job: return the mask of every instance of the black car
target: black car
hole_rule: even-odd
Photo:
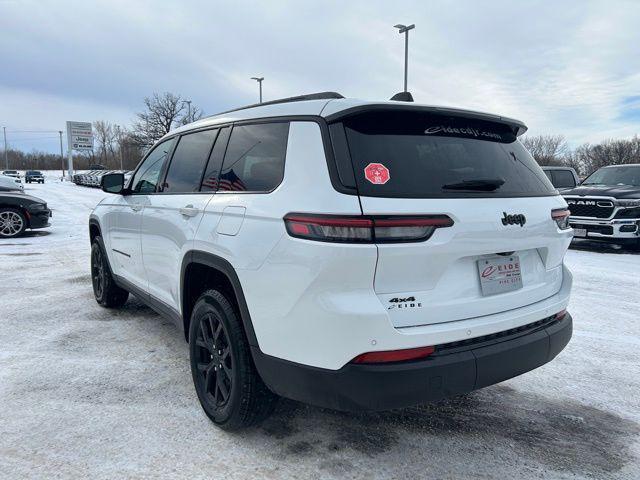
[[[39,183],[44,183],[44,176],[40,171],[32,170],[27,170],[25,174],[25,182],[28,183],[36,182]]]
[[[6,192],[0,192],[0,239],[16,237],[22,234],[27,228],[34,229],[42,228],[50,226],[49,221],[52,214],[45,201],[39,198],[20,193]]]

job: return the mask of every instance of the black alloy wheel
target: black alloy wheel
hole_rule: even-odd
[[[125,304],[129,296],[129,292],[118,286],[115,282],[110,269],[109,264],[103,249],[101,237],[97,236],[94,240],[91,247],[91,276],[94,295],[97,303],[104,307],[109,308],[119,307]]]
[[[277,398],[263,382],[254,364],[249,345],[239,313],[227,294],[212,288],[203,292],[195,303],[190,319],[189,328],[189,344],[191,371],[198,399],[206,415],[219,427],[229,431],[238,430],[257,423],[265,418],[273,411]]]
[[[94,294],[96,298],[102,298],[104,293],[105,275],[103,256],[101,248],[92,248],[91,257],[91,275]]]
[[[220,318],[213,313],[209,313],[200,319],[196,343],[196,365],[198,373],[198,381],[202,390],[212,404],[217,408],[222,408],[228,403],[233,384],[233,363],[229,341],[229,336]]]

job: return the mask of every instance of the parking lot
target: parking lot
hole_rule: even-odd
[[[275,414],[259,427],[231,435],[212,426],[199,406],[192,384],[186,343],[173,325],[131,297],[124,309],[109,312],[94,302],[89,271],[88,215],[104,192],[50,179],[43,185],[27,184],[25,192],[45,199],[53,210],[52,227],[13,240],[0,240],[0,478],[104,478],[172,476],[183,478],[551,478],[640,478],[640,254],[588,245],[568,251],[567,262],[575,277],[570,310],[574,319],[574,337],[566,349],[552,362],[533,372],[469,395],[411,409],[372,414],[344,414],[282,400]]]

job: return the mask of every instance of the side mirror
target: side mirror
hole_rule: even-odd
[[[123,193],[124,187],[124,174],[120,173],[112,173],[110,174],[106,174],[101,177],[101,186],[102,190],[108,193],[119,194]]]

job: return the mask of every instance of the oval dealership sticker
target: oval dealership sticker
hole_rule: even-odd
[[[390,173],[387,167],[380,163],[369,163],[364,170],[366,179],[373,184],[378,185],[382,185],[388,182],[390,178]]]

